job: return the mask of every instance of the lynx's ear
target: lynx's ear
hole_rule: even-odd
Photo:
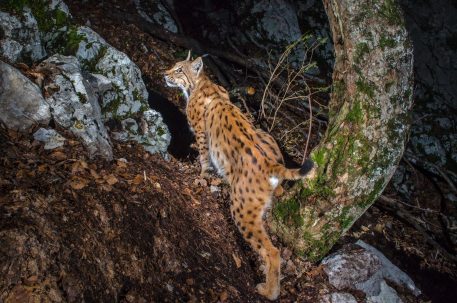
[[[191,65],[191,69],[194,74],[198,77],[200,73],[203,69],[203,62],[201,57],[199,57],[192,61]]]
[[[189,61],[191,57],[191,50],[189,50],[188,53],[186,60],[187,61]]]

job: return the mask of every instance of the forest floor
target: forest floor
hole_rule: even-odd
[[[255,293],[255,285],[263,280],[258,259],[236,230],[229,213],[228,188],[216,177],[207,180],[199,179],[199,170],[183,111],[184,103],[178,92],[164,87],[162,71],[172,65],[184,51],[164,41],[157,40],[135,26],[114,18],[104,18],[105,12],[117,7],[117,1],[104,1],[99,5],[83,4],[79,1],[67,1],[77,23],[86,24],[90,19],[90,26],[112,45],[127,54],[140,68],[151,94],[150,105],[162,112],[173,136],[170,161],[145,152],[141,146],[131,143],[114,143],[115,160],[110,163],[88,159],[82,145],[71,139],[61,148],[49,152],[28,137],[0,129],[0,241],[0,266],[6,274],[0,283],[0,302],[32,302],[31,298],[46,298],[50,301],[80,302],[84,300],[95,302],[259,302],[266,301]],[[384,208],[375,204],[338,243],[334,250],[360,239],[376,247],[412,278],[424,293],[420,298],[402,297],[405,302],[447,302],[456,295],[456,264],[445,258],[436,247],[427,243],[427,237]],[[277,240],[272,239],[281,248],[283,277],[280,302],[316,302],[322,294],[334,292],[321,267],[294,255]],[[364,294],[351,292],[362,303]]]

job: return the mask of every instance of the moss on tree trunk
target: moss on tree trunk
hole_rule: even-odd
[[[318,166],[318,174],[314,179],[298,184],[274,205],[270,221],[271,230],[299,254],[307,256],[311,260],[320,260],[334,244],[371,205],[382,192],[394,172],[403,153],[409,130],[409,114],[412,103],[412,70],[413,64],[412,45],[408,37],[400,10],[394,0],[370,0],[366,1],[352,0],[323,0],[332,30],[336,61],[333,76],[333,88],[329,109],[329,126],[322,142],[312,151],[311,156]]]

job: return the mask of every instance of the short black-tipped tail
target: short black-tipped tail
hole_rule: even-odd
[[[281,164],[279,164],[275,165],[272,171],[272,175],[280,176],[281,177],[288,180],[296,180],[304,178],[313,168],[314,167],[314,163],[311,159],[307,159],[304,163],[301,168],[294,169],[290,169],[286,168]]]
[[[312,170],[314,166],[314,162],[310,159],[307,159],[303,164],[301,168],[300,167],[299,172],[301,176],[305,176],[307,174]]]

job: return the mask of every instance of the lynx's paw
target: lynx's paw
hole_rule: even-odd
[[[280,293],[280,289],[279,287],[275,287],[268,289],[266,285],[266,283],[258,283],[256,287],[258,293],[263,296],[267,298],[272,301],[277,299],[278,298]]]

